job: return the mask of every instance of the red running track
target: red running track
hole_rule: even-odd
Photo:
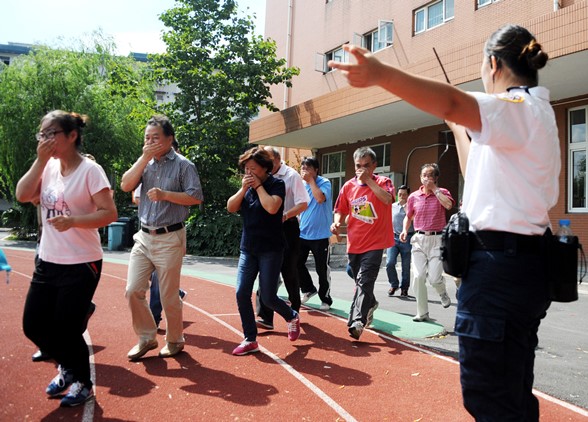
[[[345,320],[312,309],[302,313],[302,335],[297,342],[288,342],[286,323],[276,316],[275,331],[261,332],[258,339],[263,353],[239,357],[231,356],[231,350],[243,339],[233,287],[194,277],[182,276],[182,287],[189,292],[184,308],[186,347],[180,355],[166,359],[157,357],[157,349],[150,352],[139,362],[129,362],[126,357],[128,350],[136,343],[124,294],[127,266],[106,262],[94,300],[98,309],[90,321],[87,334],[92,347],[96,398],[77,408],[59,408],[59,400],[47,398],[44,390],[57,371],[53,362],[32,363],[30,358],[36,347],[22,334],[22,310],[33,268],[33,251],[4,249],[13,268],[10,285],[0,285],[0,310],[1,346],[0,421],[92,421],[155,421],[169,418],[191,421],[211,420],[234,421],[268,420],[341,421],[472,421],[461,403],[458,366],[455,361],[397,339],[367,330],[359,341],[352,341],[347,334]],[[586,412],[553,399],[540,397],[542,421],[587,421]],[[161,330],[158,339],[161,348],[165,342]]]

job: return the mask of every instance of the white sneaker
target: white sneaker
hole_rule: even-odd
[[[301,303],[303,304],[305,303],[311,298],[317,294],[317,291],[313,292],[307,293],[303,293],[302,295],[301,298]]]
[[[326,311],[330,310],[330,305],[326,303],[322,302],[319,308],[322,311]]]
[[[360,321],[356,321],[348,328],[349,336],[355,339],[355,340],[359,340],[360,337],[364,329],[363,325]]]
[[[451,304],[451,300],[447,293],[444,293],[440,295],[441,303],[443,307],[444,308],[448,308]]]
[[[420,316],[416,315],[418,316],[413,317],[413,321],[416,322],[424,322],[429,320],[429,313],[424,314],[426,315]]]

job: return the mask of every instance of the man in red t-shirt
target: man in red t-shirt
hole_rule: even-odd
[[[373,314],[378,306],[374,293],[374,285],[382,262],[383,250],[394,245],[391,212],[391,206],[394,196],[394,187],[390,179],[386,177],[374,175],[373,172],[377,166],[376,155],[370,147],[361,147],[354,152],[354,159],[356,176],[345,183],[341,189],[334,208],[334,220],[330,231],[338,236],[341,223],[349,215],[347,226],[347,250],[351,269],[354,276],[356,286],[348,321],[348,330],[351,337],[358,340],[365,328],[373,321]]]
[[[412,261],[413,283],[417,305],[417,313],[412,321],[421,322],[429,319],[427,289],[425,283],[427,276],[430,283],[439,293],[443,307],[447,308],[451,305],[451,301],[447,293],[444,279],[442,275],[443,269],[441,258],[441,232],[446,224],[446,211],[452,208],[455,202],[448,190],[437,186],[440,171],[437,164],[426,164],[421,167],[421,187],[410,195],[407,202],[406,216],[404,220],[403,230],[399,237],[401,242],[406,242],[408,230],[412,221],[415,231],[411,240],[412,248],[411,253]]]

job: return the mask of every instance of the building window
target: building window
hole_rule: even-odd
[[[377,29],[366,34],[361,37],[361,45],[365,48],[373,52],[383,49],[392,45],[393,43],[393,22],[388,20],[380,20],[379,22],[378,29]]]
[[[10,57],[6,56],[0,56],[0,62],[4,63],[5,65],[9,65],[10,63]]]
[[[417,9],[414,13],[414,33],[416,34],[431,29],[440,25],[449,20],[453,19],[454,15],[454,0],[440,0],[429,4],[421,9]]]
[[[376,155],[377,167],[374,172],[377,173],[385,173],[390,172],[390,143],[385,144],[373,145],[369,147],[374,151]]]
[[[327,64],[330,59],[336,62],[349,62],[349,53],[343,49],[342,46],[328,52],[324,55],[324,59],[323,68],[325,73],[333,70]]]
[[[588,212],[587,199],[588,194],[586,180],[586,161],[588,145],[587,128],[587,121],[588,107],[583,107],[569,110],[568,147],[568,156],[569,162],[568,171],[569,211]]]
[[[489,5],[497,2],[501,0],[477,0],[477,6],[478,8]]]
[[[321,173],[323,177],[329,179],[332,185],[332,202],[331,207],[333,207],[338,196],[339,192],[345,181],[345,170],[346,154],[344,150],[339,152],[324,154],[322,157]]]

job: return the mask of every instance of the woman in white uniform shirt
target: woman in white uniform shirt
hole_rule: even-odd
[[[537,421],[539,417],[538,400],[532,395],[534,355],[539,324],[550,304],[548,293],[542,235],[550,225],[548,211],[557,201],[560,158],[556,124],[547,89],[538,86],[537,70],[545,66],[548,58],[532,34],[522,27],[507,25],[495,32],[488,40],[484,49],[481,76],[486,93],[468,93],[442,82],[413,75],[381,62],[367,51],[357,47],[346,47],[356,58],[358,64],[328,63],[344,72],[352,86],[361,87],[379,85],[424,111],[448,121],[456,133],[461,165],[465,172],[463,209],[469,218],[475,240],[468,273],[460,287],[456,327],[460,342],[460,364],[462,389],[465,408],[478,420],[493,421]],[[471,145],[465,133],[464,126],[471,137]]]

